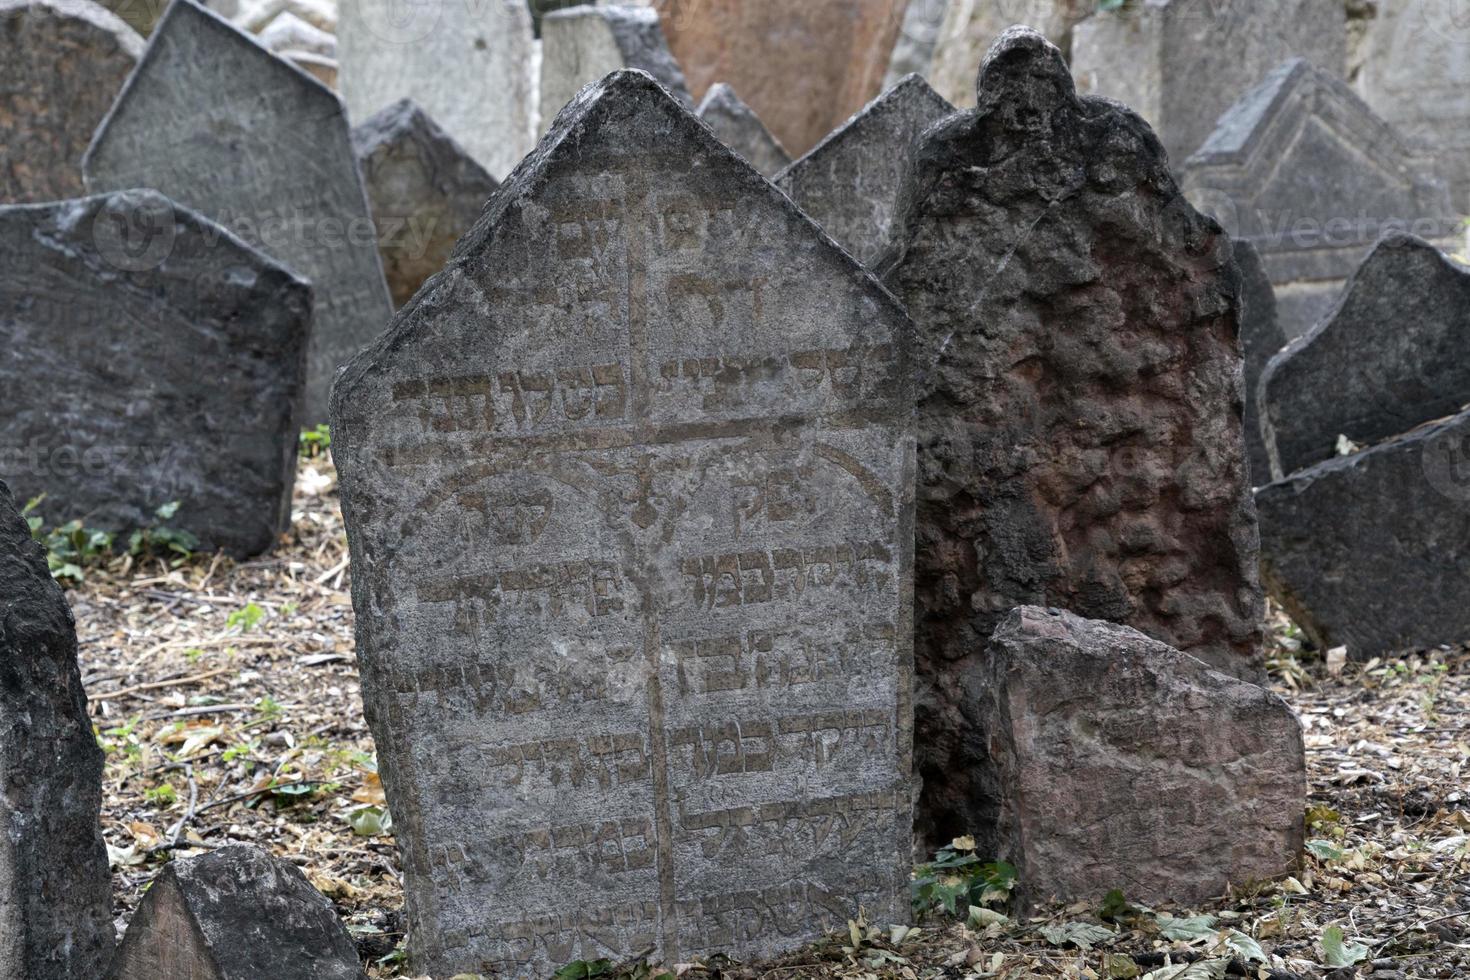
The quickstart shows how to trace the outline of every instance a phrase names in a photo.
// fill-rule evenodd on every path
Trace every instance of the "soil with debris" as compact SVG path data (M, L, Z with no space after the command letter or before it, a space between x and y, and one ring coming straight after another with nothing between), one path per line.
M243 563L203 555L172 564L121 558L90 566L69 594L77 618L83 672L94 720L107 757L103 826L114 874L116 921L123 926L153 875L170 859L234 843L257 844L293 862L335 903L373 977L413 976L403 951L400 872L355 675L346 544L329 457L301 461L292 531L271 556ZM1115 894L1105 907L1077 906L1012 917L1002 887L972 888L965 838L947 850L946 867L922 869L925 909L913 929L860 921L822 943L767 964L715 962L669 965L666 972L697 977L996 978L1054 977L1201 980L1208 978L1442 978L1470 976L1470 786L1470 653L1456 648L1360 665L1304 654L1293 626L1279 615L1272 623L1274 677L1304 722L1311 783L1307 854L1300 875L1189 909L1140 909ZM562 976L656 978L664 967L599 962L571 964Z

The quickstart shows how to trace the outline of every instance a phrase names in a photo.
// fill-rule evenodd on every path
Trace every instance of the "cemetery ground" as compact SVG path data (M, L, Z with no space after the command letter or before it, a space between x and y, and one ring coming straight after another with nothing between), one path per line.
M1470 648L1443 649L1398 660L1349 665L1302 648L1289 621L1274 614L1269 632L1274 682L1304 720L1309 770L1308 852L1299 875L1284 882L1255 885L1200 908L1141 909L1128 905L1126 889L1102 904L1015 912L1005 900L1009 869L967 852L963 837L916 871L916 929L858 921L821 943L770 963L572 963L560 975L578 980L598 976L795 977L1102 977L1190 980L1216 977L1462 977L1470 974L1470 728ZM356 681L346 545L330 456L309 446L299 465L291 533L271 555L242 563L203 554L175 560L79 557L65 573L77 621L82 671L98 736L106 752L103 827L114 877L114 914L129 917L154 874L171 858L239 842L257 844L297 864L342 914L373 977L414 976L401 951L402 897L396 853Z

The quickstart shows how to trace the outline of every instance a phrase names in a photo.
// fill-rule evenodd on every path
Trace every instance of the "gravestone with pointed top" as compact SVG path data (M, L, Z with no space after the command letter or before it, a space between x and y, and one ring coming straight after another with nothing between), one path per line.
M622 959L650 948L661 963L720 953L743 959L801 945L865 907L874 922L904 921L911 854L910 737L911 397L904 313L880 285L645 73L620 71L585 89L491 202L447 265L336 383L332 430L352 554L364 697L402 856L415 966L443 977L463 971L538 977L571 960Z
M376 239L342 104L332 92L192 0L172 0L136 70L96 134L82 164L87 183L96 192L148 186L203 214L311 282L314 306L303 422L324 422L331 379L336 369L384 328L392 309L376 245Z
M540 129L543 134L559 112L583 87L618 69L636 69L646 71L683 103L693 106L681 69L670 52L656 11L646 6L591 4L549 12L541 18L542 46L540 89Z
M784 148L769 132L759 118L738 96L732 87L719 82L709 88L697 111L698 117L708 125L723 142L769 179L791 162Z
M1258 412L1258 395L1261 377L1268 362L1288 343L1278 320L1274 291L1259 254L1249 242L1237 238L1233 243L1235 260L1241 276L1240 303L1240 343L1244 359L1243 384L1245 436L1252 486L1260 486L1271 481L1271 470Z
M939 28L927 78L940 95L957 107L972 108L975 104L975 74L988 49L1005 29L1020 24L1032 26L1065 52L1069 52L1073 29L1078 22L1095 11L1097 0L950 0Z

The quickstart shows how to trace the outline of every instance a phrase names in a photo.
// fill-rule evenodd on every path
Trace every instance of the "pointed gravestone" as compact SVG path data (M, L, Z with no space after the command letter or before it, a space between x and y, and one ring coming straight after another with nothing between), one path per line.
M108 863L99 825L103 755L92 732L78 664L74 622L64 595L50 575L45 550L35 543L8 486L0 481L0 782L5 790L0 793L0 976L28 980L69 980L100 976L113 947Z
M942 97L958 107L971 108L975 102L975 77L978 66L999 34L1012 25L1021 24L1031 25L1065 52L1069 50L1073 30L1077 23L1097 10L1097 0L950 0L936 37L930 68L926 76ZM927 0L910 0L912 4Z
M1438 242L1457 235L1460 221L1451 212L1447 187L1433 175L1431 165L1370 110L1340 79L1299 59L1281 65L1222 116L1207 143L1183 165L1182 183L1194 204L1217 217L1236 237L1248 240L1260 254L1276 292L1279 319L1288 339L1302 335L1330 310L1345 281L1373 243L1387 231L1409 231Z
M341 104L328 89L269 52L222 19L189 0L174 0L158 26L143 58L89 147L83 166L89 188L100 191L149 186L212 219L312 283L314 306L304 421L312 425L325 420L328 390L335 370L382 330L392 312L368 207Z
M1244 362L1244 428L1252 486L1263 485L1271 481L1271 470L1258 412L1258 395L1261 377L1269 360L1286 345L1286 338L1279 324L1274 291L1257 251L1249 242L1237 239L1233 243L1235 260L1241 276L1239 333Z
M618 69L636 69L648 72L683 103L693 106L681 69L669 51L656 11L647 6L584 5L546 13L541 22L542 42L540 93L540 127L544 134L557 114L583 87Z
M1267 433L1267 446L1275 479L1335 456L1340 436L1360 445L1372 445L1431 420L1454 414L1470 402L1470 272L1454 263L1427 242L1405 235L1393 235L1381 240L1348 283L1336 311L1269 361L1258 393Z
M1077 96L1059 51L1035 31L1017 27L1002 34L980 70L978 110L954 116L927 132L902 201L886 282L915 318L920 384L916 599L916 668L934 693L916 717L926 830L943 839L967 831L970 762L953 754L963 738L962 706L954 702L957 678L977 661L998 621L1019 604L1049 605L1131 626L1239 676L1259 677L1262 614L1244 445L1236 330L1238 285L1228 237L1190 207L1173 185L1161 148L1142 119L1114 102Z
M843 247L865 265L871 265L885 250L898 196L912 164L919 137L925 129L955 110L920 77L912 74L870 104L776 177L774 182Z
M501 180L535 144L536 81L533 75L533 26L526 0L429 0L407 4L397 0L341 0L337 35L341 90L352 119L361 120L405 97L417 102L494 177Z
M395 305L404 305L430 275L441 269L459 238L469 230L498 183L411 100L404 100L378 112L353 130L353 145L360 164L378 234L379 249Z
M875 922L904 920L909 862L911 439L905 316L887 293L646 74L621 71L586 89L570 106L380 343L357 358L335 387L333 436L351 542L366 711L375 735L401 852L415 967L440 976L468 970L537 977L570 960L620 959L650 948L662 963L717 953L746 958L800 945L864 907Z
M294 865L252 847L237 845L169 863L151 884L127 929L106 980L348 980L365 978L353 942L326 900Z
M790 163L790 157L751 109L742 101L731 87L721 82L710 87L697 111L698 117L709 126L722 141L769 179Z
M0 0L0 125L4 125L0 146L0 204L57 200L82 194L81 158L94 131L143 51L143 39L116 15L89 0Z
M0 208L0 320L7 338L0 359L0 476L27 498L46 494L38 510L51 527L76 518L116 533L155 525L160 506L180 504L168 525L195 534L203 551L219 549L241 557L266 551L289 526L310 322L311 290L291 273L212 223L150 191L133 191L50 204Z

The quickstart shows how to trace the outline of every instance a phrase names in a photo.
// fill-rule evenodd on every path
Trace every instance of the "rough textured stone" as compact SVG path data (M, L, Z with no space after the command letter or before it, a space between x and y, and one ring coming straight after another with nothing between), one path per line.
M927 75L932 66L935 47L951 0L908 0L899 32L889 63L883 86L885 90L894 86L909 74Z
M784 148L769 132L756 114L738 96L730 86L720 83L710 86L696 113L723 142L769 179L791 162Z
M556 114L586 85L620 69L637 69L647 72L688 107L693 105L682 71L669 50L656 11L646 6L587 5L549 12L542 17L542 48L540 94L540 132L548 130Z
M502 179L535 144L536 88L532 18L525 0L433 0L411 4L398 0L341 0L338 47L343 95L352 118L361 119L405 97L415 100L495 178Z
M340 101L328 90L191 0L175 0L161 21L140 64L99 129L82 163L88 186L96 192L149 186L210 218L311 281L314 303L304 421L311 425L325 420L327 399L334 370L383 329L392 309L378 254L367 201Z
M912 441L906 318L891 296L645 73L625 71L588 86L494 199L450 260L336 383L332 431L349 531L364 699L400 844L415 967L441 977L461 971L539 976L572 959L620 958L652 946L663 963L720 952L741 958L800 945L864 906L875 922L904 920L910 859Z
M39 510L51 527L79 517L91 526L119 532L156 523L155 510L175 500L182 505L169 525L196 533L203 548L247 557L270 548L289 523L310 317L310 288L281 267L227 234L223 229L149 191L135 191L49 204L0 208L0 324L7 340L0 357L0 474L24 498L47 494Z
M50 201L79 195L82 191L81 158L94 131L143 51L143 39L121 19L89 0L0 0L0 63L3 67L0 101L0 204Z
M1286 60L1299 57L1336 76L1343 75L1345 62L1345 17L1343 0L1146 0L1114 10L1095 13L1074 29L1071 62L1081 92L1115 98L1130 106L1150 123L1176 165L1200 148L1210 136L1218 117L1245 91Z
M455 244L471 227L498 183L411 100L404 100L380 111L353 131L353 144L362 172L378 234L379 249L394 302L401 307L417 290L425 280L444 265Z
M910 170L919 139L925 129L955 110L920 77L912 74L863 109L775 179L775 183L840 244L866 266L876 261L886 248L897 197Z
M1234 240L1234 257L1241 276L1239 330L1241 346L1244 357L1244 425L1251 484L1257 487L1271 481L1269 457L1261 428L1257 396L1260 389L1260 380L1267 364L1286 344L1287 340L1278 320L1274 290L1258 253L1248 241Z
M975 105L975 78L977 70L990 46L1006 28L1021 24L1029 25L1040 32L1065 52L1070 50L1072 31L1076 24L1095 10L1096 0L951 0L940 28L928 77L936 91L955 106L970 108Z
M1368 446L1407 431L1424 422L1454 414L1470 402L1470 274L1425 241L1406 235L1391 235L1380 241L1351 279L1335 312L1270 360L1258 392L1262 417L1267 421L1267 447L1275 479L1335 456L1339 435Z
M1021 902L1097 900L1114 888L1140 904L1193 903L1224 894L1231 885L1241 886L1294 873L1302 855L1306 780L1302 729L1286 702L1269 690L1210 669L1202 662L1125 626L1085 619L1060 610L1021 606L1009 614L966 679L967 708L975 717L968 745L981 792L972 809L978 852L1010 861L1017 869Z
M1338 457L1308 468L1256 491L1262 541L1262 574L1270 593L1320 649L1346 646L1350 657L1361 660L1390 651L1462 643L1470 634L1464 614L1470 600L1470 412L1424 426L1352 456Z
M1256 570L1256 532L1247 481L1237 329L1238 278L1228 237L1187 203L1170 177L1162 149L1140 117L1110 100L1077 97L1059 51L1034 31L1019 28L1003 33L981 69L978 110L953 116L928 131L901 202L885 279L916 321L919 450L916 584L917 764L925 780L922 829L944 838L970 829L957 821L968 775L952 757L964 732L957 678L1010 608L1027 603L1059 606L1090 617L1125 623L1232 673L1258 676L1262 609Z
M354 945L329 904L294 865L253 847L237 845L169 863L152 882L133 918L108 973L108 980L357 980L365 978Z
M1185 163L1182 181L1193 203L1220 219L1236 237L1248 239L1260 253L1275 289L1280 323L1288 338L1300 336L1330 310L1346 280L1368 249L1385 231L1411 231L1436 241L1457 235L1460 221L1452 214L1446 185L1435 177L1430 162L1416 153L1337 78L1299 59L1283 63L1225 114L1204 146Z
M0 481L0 787L0 958L0 976L28 980L72 980L100 975L113 948L108 863L99 824L103 757L92 731L78 665L74 622L61 588L51 579L44 550L34 542L8 486Z

